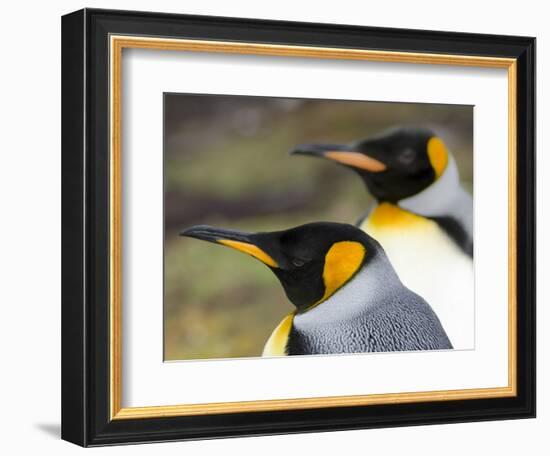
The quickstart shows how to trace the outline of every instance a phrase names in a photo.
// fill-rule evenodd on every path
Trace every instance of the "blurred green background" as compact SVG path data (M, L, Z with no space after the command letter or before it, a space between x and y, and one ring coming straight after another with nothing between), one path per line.
M417 125L432 128L445 142L456 158L465 189L472 190L473 112L472 106L293 99L236 96L164 94L165 146L165 259L164 344L165 360L259 356L267 339L280 320L293 309L277 279L266 266L244 254L225 247L178 236L178 231L195 224L207 224L250 231L267 231L284 229L311 221L333 221L354 223L369 205L370 199L360 179L348 170L329 162L308 157L289 157L288 152L296 145L307 142L349 142L397 125Z

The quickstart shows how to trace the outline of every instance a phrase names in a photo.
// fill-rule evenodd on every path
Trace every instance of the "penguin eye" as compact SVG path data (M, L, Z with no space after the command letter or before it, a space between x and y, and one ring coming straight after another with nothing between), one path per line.
M416 151L411 148L407 148L403 150L399 156L399 161L403 163L404 164L409 164L413 162L416 157Z
M296 258L292 260L292 264L297 267L302 267L305 263L306 262L300 259Z

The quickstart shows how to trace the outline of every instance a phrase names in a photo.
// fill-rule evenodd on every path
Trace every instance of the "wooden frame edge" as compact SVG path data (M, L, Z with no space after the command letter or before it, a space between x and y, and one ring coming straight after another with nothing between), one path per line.
M198 416L203 415L254 412L276 411L294 409L308 409L338 407L348 407L385 404L426 402L511 397L517 395L512 387L503 387L501 388L473 389L402 393L395 393L348 396L332 396L313 398L232 402L163 406L135 407L121 408L113 418L117 420L143 418L161 418L180 416Z
M508 66L508 191L508 305L508 384L516 397L517 393L517 60Z
M218 41L160 38L116 35L110 35L109 51L110 99L110 242L110 301L109 305L110 325L110 381L109 408L111 420L137 419L285 410L361 406L369 405L513 397L517 396L517 227L516 223L517 205L516 183L517 177L517 59L508 58L442 54L384 51L323 47L282 45ZM122 407L121 336L121 281L122 277L121 252L122 228L121 205L121 93L121 74L122 52L123 48L131 48L259 55L407 63L499 68L508 69L508 149L509 189L508 240L509 244L508 265L509 284L508 291L508 386L504 387L348 396L338 396L277 400L268 400L143 407Z
M109 60L110 64L109 72L110 78L109 96L110 108L109 130L110 146L109 160L110 170L109 183L110 187L109 196L110 233L109 252L110 280L109 325L110 341L109 345L110 359L110 370L109 409L111 420L117 415L121 408L122 385L121 370L122 341L121 337L122 293L122 258L121 253L122 231L122 214L121 201L122 195L121 172L122 167L121 130L121 68L122 48L115 40L111 39Z

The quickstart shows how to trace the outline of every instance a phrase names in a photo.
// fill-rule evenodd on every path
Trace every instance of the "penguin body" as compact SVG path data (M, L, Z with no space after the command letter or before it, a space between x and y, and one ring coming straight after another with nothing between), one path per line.
M378 352L450 349L452 346L437 316L425 300L402 285L386 259L377 258L368 268L359 272L357 276L326 302L308 312L294 317L293 326L289 334L287 350L291 354L307 352L316 354Z
M361 227L365 232L374 237L383 245L388 256L404 285L422 296L432 307L438 316L455 347L470 348L474 337L474 308L473 304L474 294L473 266L471 257L461 249L457 243L451 241L447 233L433 220L413 214L398 207L383 203L374 209Z
M473 209L472 198L460 185L458 171L454 159L441 140L428 130L418 129L394 129L376 137L350 145L306 145L297 147L293 153L321 156L339 162L359 173L377 202L358 222L359 227L380 242L404 285L423 297L433 308L455 347L472 348L474 338L473 237Z
M452 346L437 316L425 300L405 287L401 282L379 243L358 228L349 225L321 222L306 225L280 232L250 234L200 226L184 231L184 235L230 246L256 257L269 266L280 281L289 299L296 307L296 311L286 317L275 329L264 347L263 356L352 353L450 349Z

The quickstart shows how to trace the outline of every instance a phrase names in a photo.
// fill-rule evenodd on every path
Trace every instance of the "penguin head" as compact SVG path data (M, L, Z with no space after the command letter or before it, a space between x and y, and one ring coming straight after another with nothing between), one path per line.
M248 254L267 265L277 277L281 283L289 300L294 304L299 313L307 311L326 300L353 278L355 274L369 263L382 248L375 240L359 229L351 225L327 222L317 222L303 225L282 231L251 233L217 228L205 225L194 226L183 231L181 235L224 245Z
M296 147L290 154L318 156L339 163L357 172L365 183L369 191L377 200L395 203L418 193L430 186L443 174L449 161L449 154L442 140L431 131L426 129L409 127L387 130L379 135L349 144L306 144Z

